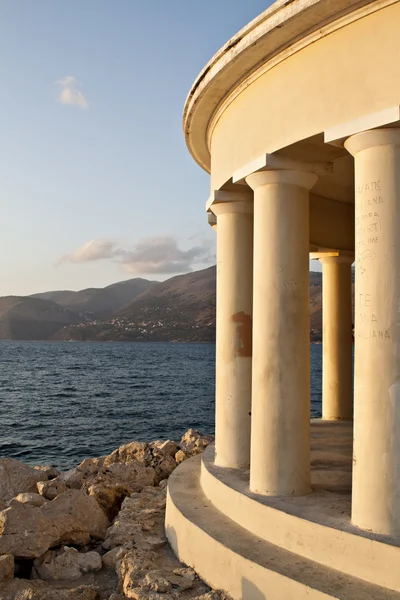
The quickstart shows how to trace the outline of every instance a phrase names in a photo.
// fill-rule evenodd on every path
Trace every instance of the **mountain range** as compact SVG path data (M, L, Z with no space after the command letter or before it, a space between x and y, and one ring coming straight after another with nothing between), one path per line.
M159 282L136 278L121 282L102 288L90 288L79 291L51 291L24 297L10 296L0 298L0 339L35 340L102 341L187 341L210 342L215 340L215 300L216 270L215 266L207 269L173 277L163 282ZM310 340L320 342L322 334L322 273L310 271Z

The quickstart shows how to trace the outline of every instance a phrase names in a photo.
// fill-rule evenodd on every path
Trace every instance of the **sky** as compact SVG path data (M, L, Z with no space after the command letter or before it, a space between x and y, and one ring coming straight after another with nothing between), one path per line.
M0 295L25 295L47 290L99 287L133 277L161 280L176 274L205 267L215 262L215 234L207 223L204 207L209 194L209 176L194 162L186 148L181 123L184 103L192 83L213 54L233 35L272 3L267 0L140 0L2 0L0 7L0 36L1 60L0 112L2 119L0 142L0 175L2 198L0 225Z

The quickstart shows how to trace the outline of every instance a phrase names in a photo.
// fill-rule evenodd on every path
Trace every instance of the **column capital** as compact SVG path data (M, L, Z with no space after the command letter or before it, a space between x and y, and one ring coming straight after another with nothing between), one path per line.
M333 172L333 162L318 162L304 161L290 158L276 153L264 154L251 162L245 165L233 173L232 179L233 183L242 183L246 181L248 176L268 170L272 171L279 170L285 171L289 170L294 171L302 171L308 173L313 173L318 176L326 175Z
M246 177L246 181L250 187L254 190L260 187L273 184L279 184L294 185L309 190L316 184L318 177L315 173L299 170L280 170L268 170L256 172Z
M385 128L383 129L373 129L358 133L348 138L344 143L344 145L347 151L354 156L361 152L370 148L381 146L400 146L400 128Z
M230 213L243 213L252 214L253 210L253 195L251 190L247 186L238 186L239 188L243 187L243 190L222 190L214 191L210 196L206 204L206 211L215 215Z
M217 229L217 218L215 214L211 212L208 212L207 215L208 220L208 224L215 230Z
M322 255L317 259L323 264L347 264L351 265L355 262L355 258L354 254L339 254L336 256L328 255L326 256Z

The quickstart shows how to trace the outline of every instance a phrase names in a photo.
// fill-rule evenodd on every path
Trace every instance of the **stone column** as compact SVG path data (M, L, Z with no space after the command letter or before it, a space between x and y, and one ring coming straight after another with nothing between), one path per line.
M309 190L317 180L317 176L308 172L293 170L270 170L255 173L247 177L246 181L254 191L254 274L253 335L253 373L250 487L253 492L268 495L290 495L310 492L310 413L309 322Z
M353 524L377 533L395 536L400 535L400 341L399 337L400 319L400 129L382 129L363 132L350 137L345 143L345 147L355 158L356 273L355 310L355 376L354 399L354 437L352 515Z
M349 256L319 258L323 268L323 286L322 290L323 310L323 381L322 404L322 418L328 420L353 420L353 383L352 350L353 346L352 331L352 283L351 266L354 259Z
M253 226L253 208L252 193L245 194L238 192L217 192L217 202L212 204L211 209L217 216L217 301L216 328L216 447L215 465L232 468L248 468L250 457L252 338Z

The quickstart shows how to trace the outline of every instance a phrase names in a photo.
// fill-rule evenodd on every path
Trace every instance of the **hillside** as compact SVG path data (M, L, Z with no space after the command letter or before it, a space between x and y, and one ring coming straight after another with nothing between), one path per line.
M213 341L215 337L215 266L192 273L177 276L150 288L120 310L116 312L112 318L102 322L93 322L87 323L60 331L56 338L60 339L99 340L114 340L127 341L131 340L154 341Z
M10 297L0 298L0 339L40 339L90 341L188 341L209 342L215 340L215 309L216 267L211 267L203 270L173 277L161 283L137 278L111 285L104 288L89 288L78 292L68 291L47 292L28 297ZM322 273L310 271L310 340L317 342L322 339Z
M137 296L138 296L159 282L136 278L116 283L103 288L89 288L79 291L53 291L35 294L30 297L52 301L64 307L80 314L85 318L102 319L109 317L126 304L130 302Z
M49 338L55 334L60 328L80 322L80 317L75 313L66 309L51 301L28 297L9 296L0 298L0 339L31 340L44 340Z

